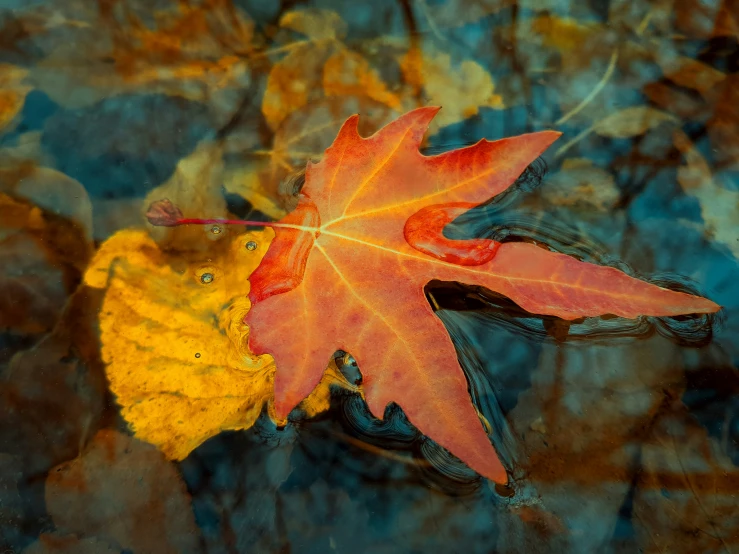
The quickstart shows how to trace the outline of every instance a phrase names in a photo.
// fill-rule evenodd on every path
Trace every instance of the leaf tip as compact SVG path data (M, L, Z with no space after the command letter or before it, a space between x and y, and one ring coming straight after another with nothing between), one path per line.
M274 403L274 418L275 422L279 425L285 425L288 419L288 417L294 406L291 406L289 401L285 399L279 399L275 394Z
M360 137L358 129L360 114L354 114L345 120L345 121L341 127L334 142L338 142L340 138L341 139L356 138Z

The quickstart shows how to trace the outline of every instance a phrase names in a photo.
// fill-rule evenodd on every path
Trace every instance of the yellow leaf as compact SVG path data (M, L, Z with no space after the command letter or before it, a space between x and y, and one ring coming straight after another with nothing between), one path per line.
M669 113L647 106L633 106L616 112L595 123L592 129L600 135L611 138L628 138L640 135L664 122L678 123L679 119Z
M563 54L582 52L583 44L602 32L602 25L595 23L586 23L570 18L558 17L550 15L542 15L533 19L531 23L532 31L542 36L545 45L554 48ZM592 55L591 51L588 56Z
M290 44L283 48L290 52L271 68L262 104L262 111L269 126L275 131L289 114L321 96L323 67L330 55L341 47L340 39L345 35L346 25L337 13L329 10L315 9L309 9L289 12L283 15L279 23L281 27L290 29L306 35L309 39Z
M143 231L134 230L120 231L103 244L85 274L85 284L106 290L99 317L103 358L110 387L122 409L122 414L138 438L158 446L169 459L181 460L207 439L225 430L237 430L251 427L273 395L274 365L270 356L255 356L248 349L248 329L243 320L250 306L248 277L259 264L274 235L271 229L241 234L215 243L207 254L164 251ZM300 408L309 417L328 409L330 398L329 388L333 383L353 389L338 372L329 372ZM257 246L252 250L246 245L253 242Z
M122 409L122 414L138 438L156 445L171 459L182 459L201 443L224 430L245 429L251 427L272 395L274 364L269 356L254 356L247 347L248 329L243 320L248 308L249 276L259 263L274 234L267 229L259 232L248 232L218 244L208 256L165 252L143 231L121 231L104 243L85 275L85 283L92 287L107 288L100 313L102 352L110 387ZM319 386L307 402L305 412L313 414L327 410L329 394ZM324 380L324 388L342 379L334 375ZM245 246L253 240L257 248L251 251Z

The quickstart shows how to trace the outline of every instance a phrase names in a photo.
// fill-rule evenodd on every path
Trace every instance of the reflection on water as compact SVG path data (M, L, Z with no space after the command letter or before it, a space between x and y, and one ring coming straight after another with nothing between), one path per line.
M733 0L647 2L544 0L382 0L377 2L216 0L39 0L0 3L0 551L37 553L284 552L733 552L739 544L739 347L739 265L739 111L739 17ZM443 105L423 144L427 153L544 129L562 130L564 136L526 171L511 190L464 215L445 230L448 237L524 241L623 271L661 286L707 296L724 307L720 314L669 318L589 318L570 322L525 312L509 300L484 289L434 281L426 287L427 298L450 333L469 382L472 399L511 478L508 487L486 481L414 428L398 405L389 405L382 421L372 416L361 394L361 370L348 353L338 353L317 391L278 426L263 403L271 390L274 366L248 356L243 318L248 275L269 246L269 235L239 227L154 229L142 217L150 201L169 196L188 217L238 217L255 221L276 220L292 207L306 161L319 158L349 114L361 113L360 130L365 136L402 113L420 105Z

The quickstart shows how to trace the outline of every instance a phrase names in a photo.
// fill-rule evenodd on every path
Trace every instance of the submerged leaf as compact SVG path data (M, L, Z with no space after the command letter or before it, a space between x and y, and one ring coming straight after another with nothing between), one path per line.
M260 41L254 30L254 23L231 0L204 0L197 2L167 2L154 5L143 2L81 2L55 6L56 13L52 20L64 29L64 39L55 41L49 55L32 67L31 74L36 85L58 103L71 108L86 106L108 97L129 93L142 92L175 96L205 103L218 119L230 117L237 101L235 92L247 85L251 78L250 60ZM72 15L76 21L65 21L65 16ZM48 16L41 23L50 24Z
M210 213L217 217L226 216L226 202L221 192L223 171L222 146L205 140L188 156L179 161L173 174L167 182L149 192L143 205L148 207L153 201L162 198L168 198L187 216L205 209ZM162 247L184 250L189 249L206 249L210 246L203 239L203 231L199 227L174 229L152 228L152 235Z
M401 102L397 95L390 92L375 70L371 68L368 61L358 53L343 49L338 51L328 58L323 69L323 88L326 96L355 96L360 97L364 96L386 105L392 109L399 109Z
M595 123L593 127L594 131L600 135L611 138L628 138L637 136L642 134L664 122L678 123L680 121L675 116L648 106L635 106L623 109L611 114Z
M563 161L561 169L550 177L541 191L542 197L552 205L579 207L589 211L606 212L612 209L620 196L614 177L608 171L594 165L590 160L584 159L571 158Z
M279 25L284 28L290 29L305 35L312 40L320 40L324 39L335 40L341 40L346 36L347 26L338 13L331 10L315 8L309 8L300 10L291 11L285 14L280 18Z
M715 93L720 83L725 80L726 75L720 71L701 61L686 57L677 55L670 51L657 49L656 61L663 71L665 76L680 86L698 91L706 98L711 98Z
M296 198L293 188L298 174L309 160L320 158L333 139L346 118L360 111L364 114L362 125L362 132L372 132L391 120L395 114L390 108L372 100L348 96L318 100L290 113L282 122L274 135L271 149L249 153L257 158L228 167L224 176L224 187L228 192L237 194L248 200L254 208L278 220L295 207Z
M337 48L334 41L325 41L315 43L299 44L286 56L272 67L267 82L262 105L262 112L270 128L276 130L285 119L293 112L301 108L310 102L320 97L322 69L327 59Z
M715 240L727 246L735 256L739 259L739 192L719 185L712 175L709 165L684 132L677 130L674 134L674 144L684 157L685 163L679 167L677 176L678 182L686 193L698 200L707 230Z
M33 89L29 86L22 83L29 72L24 69L10 65L0 63L0 131L3 131L8 124L13 120L23 107L26 95Z
M75 535L63 535L56 532L54 533L43 533L39 536L38 540L22 551L25 554L120 554L120 548L109 542L102 539L94 538L89 538L81 539Z
M686 416L668 416L659 419L642 450L640 458L644 468L639 472L633 501L634 525L637 536L643 545L642 551L647 553L668 552L676 554L702 552L733 552L739 544L739 512L736 501L736 492L739 481L739 473L718 442L707 436L706 431Z
M154 448L126 435L110 430L103 430L97 433L84 453L77 458L61 465L49 472L45 487L46 505L57 529L92 539L100 539L98 552L105 552L104 542L110 542L132 552L151 553L200 553L200 531L196 524L185 485L177 470Z
M290 28L307 35L308 39L294 42L275 50L288 52L286 56L274 64L269 74L262 104L262 111L270 128L278 132L284 122L297 111L314 103L319 103L325 98L340 103L352 98L372 108L377 102L391 109L399 109L402 101L395 93L391 92L378 73L360 53L350 50L341 42L345 25L337 13L327 10L302 10L288 13L280 20L281 26ZM368 108L362 106L363 113Z
M714 152L714 159L719 167L725 166L732 171L739 170L739 73L727 76L723 84L722 90L718 95L713 115L708 123L708 130Z
M401 60L401 66L406 82L423 91L424 104L441 105L442 109L434 122L434 129L462 121L477 114L480 108L504 109L503 98L495 92L495 85L491 76L485 68L473 60L462 60L460 64L453 62L449 54L421 52L418 48L411 48Z
M38 207L16 199L0 192L0 264L4 270L0 278L0 330L21 335L40 336L54 327L70 294L74 291L80 275L91 254L91 247L82 228L63 218L54 216ZM23 175L34 174L32 170Z

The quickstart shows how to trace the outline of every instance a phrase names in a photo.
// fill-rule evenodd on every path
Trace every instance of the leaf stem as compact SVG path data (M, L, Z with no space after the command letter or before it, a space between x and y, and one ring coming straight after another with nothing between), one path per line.
M279 223L245 220L236 220L217 218L182 218L176 220L176 225L203 224L243 225L262 226L275 227L283 227L284 225Z

